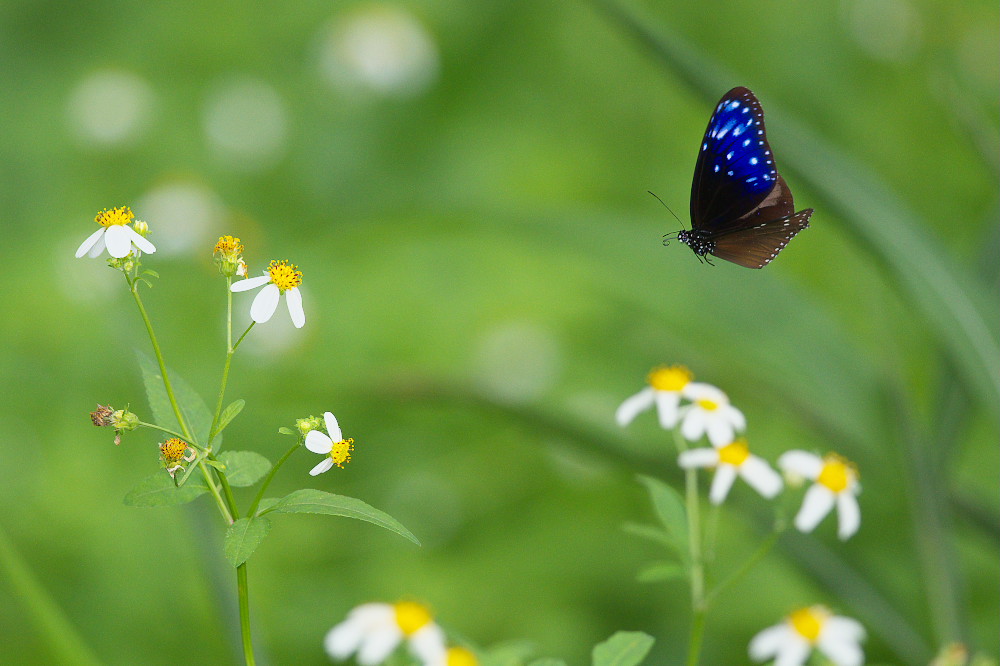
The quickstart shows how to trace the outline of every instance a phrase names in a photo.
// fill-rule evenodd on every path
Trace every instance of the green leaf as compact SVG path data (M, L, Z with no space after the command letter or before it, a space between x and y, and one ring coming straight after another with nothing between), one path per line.
M679 552L686 556L689 536L685 504L678 492L668 485L657 479L641 475L637 478L646 486L656 513Z
M156 361L145 353L137 351L138 360L151 410L157 424L168 429L183 432L177 420L164 387L162 374ZM176 372L170 370L169 374L173 391L181 411L197 442L202 443L206 442L213 415L204 401ZM215 441L221 444L221 435Z
M663 529L653 526L630 522L626 522L621 526L624 532L658 543L669 546L675 545L670 536Z
M264 517L256 516L248 518L240 518L227 528L224 543L224 552L226 558L234 568L245 562L253 553L267 535L271 527L271 521Z
M511 640L492 646L480 654L482 666L522 666L535 651L535 647L530 642L522 640Z
M208 492L208 488L202 484L190 483L178 488L173 480L166 471L161 471L143 479L140 483L127 493L124 499L124 503L129 506L139 507L174 506L187 503L204 493Z
M527 666L566 666L566 662L564 660L553 658L542 658L531 661Z
M631 632L619 631L606 641L599 644L593 649L592 656L593 666L634 666L642 662L652 647L654 639L650 636L642 632Z
M219 454L218 459L224 466L224 471L230 485L236 487L246 487L255 484L269 472L272 466L271 462L265 457L253 451L226 451Z
M685 578L687 575L687 568L680 564L675 562L657 562L644 568L636 575L636 581L646 583L660 582Z
M220 416L218 424L216 428L215 436L222 432L228 425L243 409L245 405L245 400L241 399L237 399L228 405L223 411Z
M384 528L408 539L414 543L420 545L415 536L401 524L389 515L372 507L359 499L329 493L313 489L300 489L275 501L264 501L261 505L267 508L258 511L258 516L268 512L287 513L310 513L343 516L368 522Z
M281 434L288 435L293 435L298 434L293 430L287 427L283 427L278 428L278 432Z
M143 275L149 275L155 278L160 278L159 274L155 271L151 269L147 269L143 270Z

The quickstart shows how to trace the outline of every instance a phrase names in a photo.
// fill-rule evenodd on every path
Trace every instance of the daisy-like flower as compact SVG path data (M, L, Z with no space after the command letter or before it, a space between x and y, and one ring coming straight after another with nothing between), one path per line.
M301 294L298 288L302 281L302 273L293 265L284 260L272 260L266 270L264 275L245 279L234 282L231 287L232 292L240 292L264 286L252 302L250 313L253 320L258 323L267 322L275 312L281 294L285 294L287 307L293 323L299 329L306 323Z
M479 666L479 661L475 654L470 650L466 648L458 646L453 646L448 649L439 661L434 662L432 666Z
M311 429L306 433L305 444L308 450L325 456L323 460L310 471L310 475L314 476L327 471L335 465L341 468L350 461L354 441L353 438L344 439L337 420L330 411L324 413L324 420L328 434L316 429Z
M328 632L324 641L326 651L334 659L343 660L356 652L356 661L362 666L373 666L383 663L404 640L412 654L425 666L436 666L448 662L444 632L434 621L429 609L421 604L410 601L403 601L395 604L379 603L364 604L353 609L346 619Z
M706 434L713 447L721 447L733 442L737 431L745 430L746 426L745 418L741 411L731 405L726 394L716 387L705 383L692 383L685 387L684 394L692 403L679 409L682 436L689 441L696 441Z
M246 265L243 259L242 254L244 247L239 238L228 235L220 237L213 249L213 256L222 274L231 277L235 276L246 277Z
M821 606L814 606L793 611L782 623L763 630L752 639L749 646L749 653L752 659L759 661L774 659L774 666L803 666L816 648L837 666L861 666L865 660L860 644L865 639L865 631L861 624L850 618L834 615L827 609Z
M793 450L785 453L778 459L778 466L787 474L805 478L815 482L806 492L802 506L794 520L795 528L807 533L813 530L818 524L836 505L838 514L838 537L844 541L857 532L860 526L861 517L856 495L860 492L859 475L853 463L835 454L829 454L823 458L805 451Z
M160 445L161 463L173 479L177 471L185 469L184 463L191 463L196 457L195 451L191 450L187 443L177 438L170 438Z
M678 462L683 469L715 467L716 471L711 487L709 496L712 503L717 505L724 501L737 476L741 477L764 497L770 499L777 495L783 485L780 475L776 472L762 459L750 453L746 439L741 437L729 444L719 448L701 448L688 450L681 453Z
M134 215L128 206L124 206L102 211L96 215L95 220L102 227L85 240L78 248L75 254L76 258L82 257L86 254L92 258L100 255L106 247L111 257L118 259L126 257L132 250L133 246L147 254L155 253L155 246L129 225L134 219ZM136 221L135 226L144 225L140 227L148 232L148 225Z
M655 406L661 426L666 429L672 429L677 423L680 400L685 387L689 385L693 377L692 373L685 367L680 365L658 367L651 371L647 378L648 386L638 393L625 400L617 410L615 416L617 423L621 426L626 426L641 412Z

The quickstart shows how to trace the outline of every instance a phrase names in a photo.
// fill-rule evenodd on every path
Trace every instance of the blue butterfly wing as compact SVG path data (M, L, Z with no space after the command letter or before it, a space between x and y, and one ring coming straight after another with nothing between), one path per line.
M758 208L775 186L778 176L772 153L767 142L762 108L754 94L746 87L736 87L722 97L711 118L701 145L692 183L691 206L692 229L718 233L743 226L743 218ZM779 217L794 212L789 195L788 203L791 210L775 215Z

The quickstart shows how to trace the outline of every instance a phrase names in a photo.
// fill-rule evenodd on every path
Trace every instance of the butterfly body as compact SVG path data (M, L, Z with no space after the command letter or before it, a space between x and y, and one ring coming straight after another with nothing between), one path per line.
M751 90L738 86L722 97L709 123L701 145L692 184L691 205L692 229L676 232L672 237L688 246L700 257L711 255L750 268L761 268L769 263L799 231L807 227L812 208L795 213L791 191L778 173L766 136L762 108Z

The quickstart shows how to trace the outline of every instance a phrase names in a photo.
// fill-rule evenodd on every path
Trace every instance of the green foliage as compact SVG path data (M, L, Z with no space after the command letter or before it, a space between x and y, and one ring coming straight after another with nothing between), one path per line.
M687 558L688 530L687 517L684 502L678 492L668 485L657 479L640 474L639 479L646 487L657 516L665 528L672 544L682 558Z
M687 572L686 568L674 562L657 562L646 566L640 570L636 577L637 581L647 583L651 583L684 579Z
M194 483L188 483L179 488L165 470L161 470L145 478L131 490L127 493L123 500L126 505L136 507L174 506L189 503L209 490L206 486Z
M245 400L241 399L237 399L228 405L221 413L214 437L217 437L243 409L245 405Z
M178 422L164 386L162 374L156 362L153 358L141 351L136 351L148 400L155 422L160 426L179 432L184 432ZM203 444L207 442L212 419L212 413L205 402L195 390L175 371L170 371L171 384L181 412L198 443ZM218 435L213 444L217 450L221 445L221 435Z
M394 518L356 498L337 495L314 489L302 489L293 492L279 499L269 498L261 502L258 515L269 513L312 513L347 517L368 522L393 532L420 546L420 543L415 536Z
M225 556L232 566L236 567L245 562L253 553L270 531L271 523L268 518L260 516L241 518L237 520L227 528L223 545Z
M528 666L566 666L566 662L564 660L553 658L541 658L532 661L528 663Z
M225 451L219 454L218 459L224 466L224 471L231 486L238 487L252 486L259 481L270 471L272 464L267 458L258 453L251 451Z
M635 666L643 661L651 649L655 640L650 636L642 632L635 632L619 631L606 641L601 643L594 647L592 655L592 666Z

